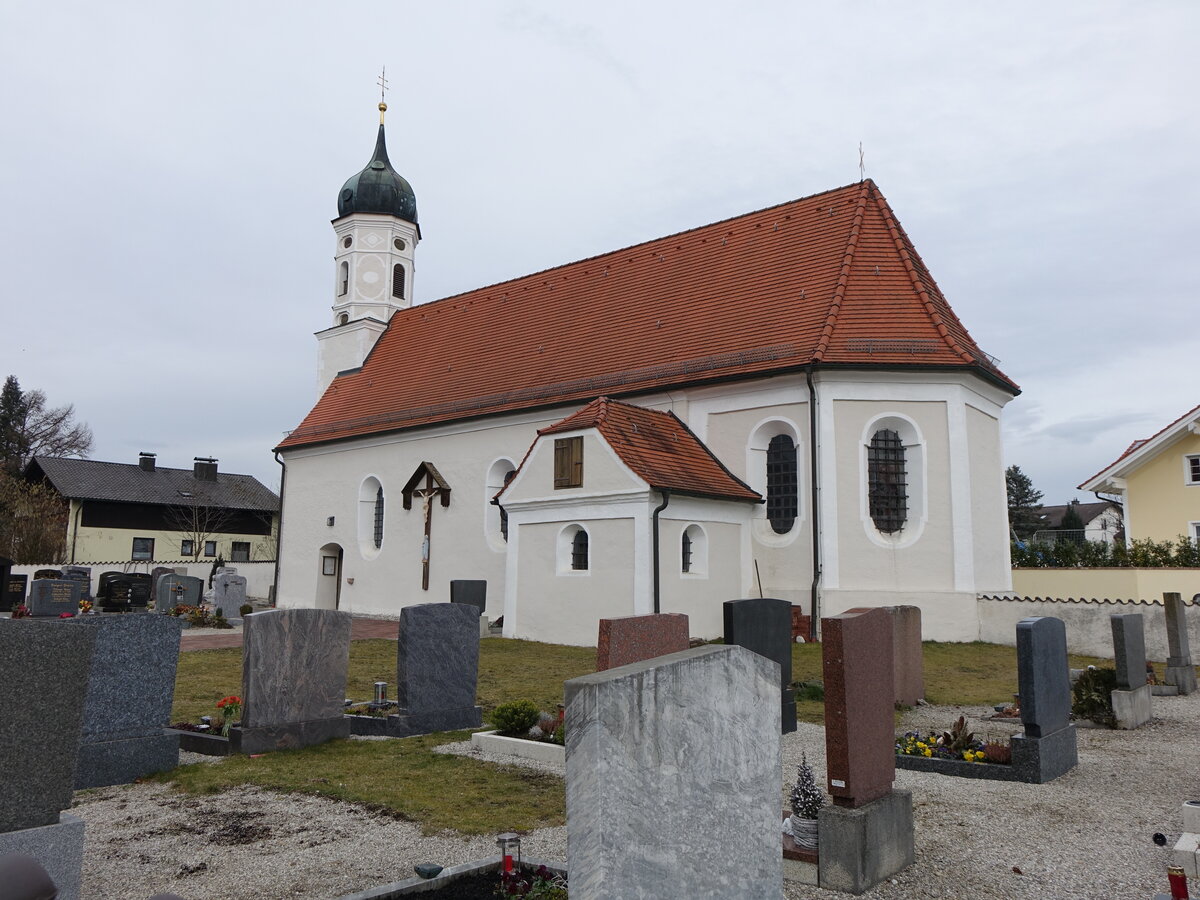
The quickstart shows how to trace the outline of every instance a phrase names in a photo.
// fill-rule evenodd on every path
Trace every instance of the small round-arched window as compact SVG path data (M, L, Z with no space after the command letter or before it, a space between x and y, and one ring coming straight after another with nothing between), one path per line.
M590 537L586 529L578 524L572 524L562 529L559 533L557 545L557 569L560 574L585 574L591 570L591 554Z

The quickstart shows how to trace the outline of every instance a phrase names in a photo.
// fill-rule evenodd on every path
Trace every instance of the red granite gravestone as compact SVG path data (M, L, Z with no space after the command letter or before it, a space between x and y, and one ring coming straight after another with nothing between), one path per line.
M856 608L839 615L822 619L823 663L828 789L837 806L856 808L888 795L892 790L895 769L894 748L893 630L891 617L886 610Z
M688 616L684 614L663 613L647 615L600 619L599 624L596 671L601 671L654 658L688 649L690 637Z
M810 619L809 615L805 614L801 606L793 605L791 612L792 614L792 636L793 640L798 637L802 638L807 642L810 637Z
M907 706L915 706L924 695L922 631L921 626L921 609L916 606L895 606L886 608L892 618L893 628L894 678L895 702Z

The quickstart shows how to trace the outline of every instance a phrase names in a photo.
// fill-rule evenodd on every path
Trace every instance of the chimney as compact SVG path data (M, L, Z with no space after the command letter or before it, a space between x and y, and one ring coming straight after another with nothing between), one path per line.
M194 457L194 478L197 480L216 482L218 469L217 465L218 460L214 458Z
M141 470L149 472L155 471L156 463L156 454L148 452L142 451L139 455L138 465Z

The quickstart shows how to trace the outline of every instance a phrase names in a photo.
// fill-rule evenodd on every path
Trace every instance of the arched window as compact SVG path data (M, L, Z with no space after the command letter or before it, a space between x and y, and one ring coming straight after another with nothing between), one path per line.
M501 505L500 512L500 529L502 538L506 543L508 539L508 513ZM503 478L504 485L507 485L516 474L515 469L509 469L505 474Z
M868 447L868 491L869 513L876 527L881 532L890 534L900 531L907 521L908 505L906 460L904 445L898 433L891 429L885 428L874 432Z
M405 277L405 272L403 264L395 264L393 267L392 292L392 297L404 299Z
M707 571L707 537L703 528L697 524L692 524L685 527L681 535L680 546L680 570L682 575L697 576L704 576Z
M688 574L692 569L692 539L686 530L682 533L681 546L681 571Z
M574 533L571 542L571 569L577 571L585 571L589 569L589 541L587 532L581 528Z
M787 534L793 527L798 512L797 481L797 458L795 444L789 434L777 434L769 441L766 457L767 516L774 531L779 534Z
M349 271L348 262L344 261L340 263L339 276L339 286L338 295L343 296L348 293Z
M380 548L382 544L384 524L384 495L381 485L377 491L374 510L373 540L375 548Z

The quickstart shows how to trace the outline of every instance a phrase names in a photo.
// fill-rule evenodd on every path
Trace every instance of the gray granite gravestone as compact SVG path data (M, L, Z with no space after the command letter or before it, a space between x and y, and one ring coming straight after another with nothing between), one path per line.
M66 565L62 569L62 578L66 580L71 580L79 582L81 586L80 599L93 599L91 588L91 576L92 570L90 566Z
M220 608L226 616L234 616L238 614L238 609L247 602L247 578L227 570L216 573L213 579L213 592L212 603L215 608Z
M178 735L165 730L170 721L180 643L181 623L177 618L141 615L80 617L69 622L95 631L96 637L85 701L81 744L75 778L76 789L128 783L143 776L178 766Z
M569 869L572 896L610 900L668 897L781 898L783 882L780 825L779 677L777 664L740 646L703 646L570 680L564 684L566 707L566 791Z
M1191 655L1185 608L1181 595L1177 592L1168 592L1163 594L1168 644L1168 657L1166 667L1165 680L1168 685L1175 685L1179 694L1184 695L1194 692L1197 687L1197 678Z
M781 722L782 734L796 731L796 712L794 692L791 687L792 675L792 605L787 601L769 598L752 598L726 601L723 606L725 644L741 646L768 658L780 665L781 695Z
M241 726L230 729L231 749L246 754L303 747L350 735L350 724L343 714L351 629L351 615L339 611L310 609L267 610L249 615L243 619L243 714Z
M157 612L168 613L178 605L199 606L203 595L204 583L203 579L185 575L167 574L159 577L155 591L155 608Z
M1129 729L1140 727L1151 719L1151 698L1152 690L1146 679L1146 662L1143 615L1139 614L1114 614L1109 617L1113 634L1117 687L1111 694L1114 715L1118 728Z
M1062 620L1051 617L1028 617L1018 622L1016 629L1020 706L1024 732L1011 738L1012 764L1018 771L1017 780L1035 783L1048 782L1073 769L1078 761L1075 726L1070 724L1071 692L1067 654L1065 625Z
M387 734L396 737L475 727L481 725L481 709L476 703L479 652L478 611L474 604L436 603L403 607L401 612L397 646L397 713L387 717Z
M19 690L0 691L0 756L4 771L0 781L0 856L19 851L33 856L51 873L63 899L78 900L85 830L82 820L61 811L70 808L88 674L96 636L91 629L72 627L63 622L0 619L0 683L20 686Z
M78 614L82 588L80 581L60 579L35 579L30 586L29 603L30 614L35 617L58 617L63 613Z

